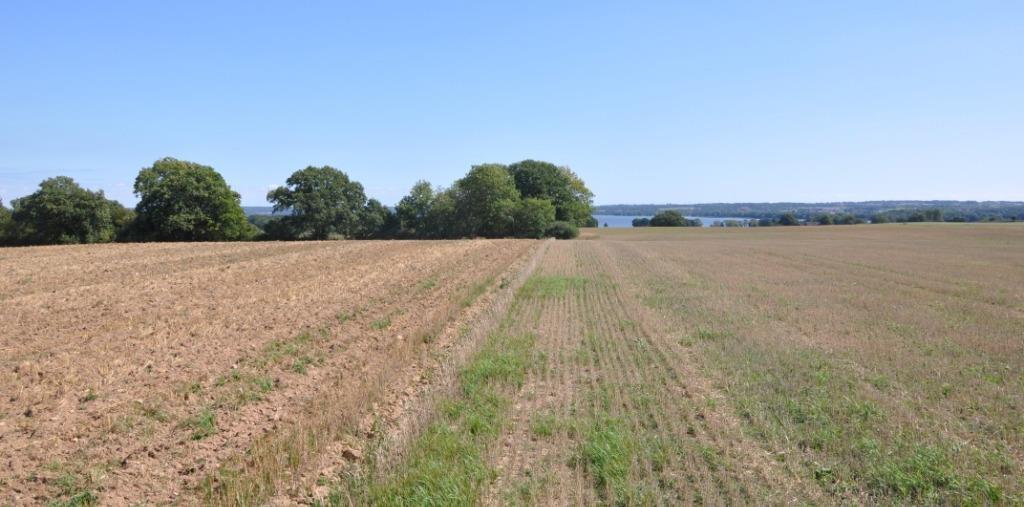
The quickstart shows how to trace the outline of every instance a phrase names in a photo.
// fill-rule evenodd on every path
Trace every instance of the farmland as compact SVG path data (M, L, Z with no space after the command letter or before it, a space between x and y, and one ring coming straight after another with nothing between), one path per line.
M1024 229L1017 225L897 225L744 229L591 229L575 241L507 240L108 245L0 250L2 397L0 401L0 488L14 504L75 501L238 504L266 503L361 504L481 503L485 504L876 503L1017 503L1024 499Z
M595 230L579 241L554 243L518 292L508 314L457 376L458 387L437 403L434 418L398 458L370 464L337 482L328 500L332 504L455 502L496 504L865 503L1014 503L1022 501L1024 350L1024 229L1012 226L890 226L732 230Z
M343 242L109 245L0 250L0 395L0 488L4 497L0 503L33 504L51 500L80 502L97 496L106 503L163 502L199 495L221 464L281 428L326 435L351 418L388 409L382 402L388 386L408 380L423 350L439 345L433 338L492 285L500 283L502 273L536 243L498 240L437 242ZM320 450L317 444L289 445L293 461Z

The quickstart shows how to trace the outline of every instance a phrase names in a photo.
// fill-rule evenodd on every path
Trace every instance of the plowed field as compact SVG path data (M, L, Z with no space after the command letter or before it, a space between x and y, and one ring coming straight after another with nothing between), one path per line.
M325 442L287 446L293 467L332 443L330 432L370 412L383 412L386 393L436 341L445 326L469 314L476 299L500 283L504 272L536 246L537 242L480 240L433 242L342 242L118 245L1 249L0 259L0 504L38 504L53 500L90 502L95 498L106 504L162 503L215 495L223 463L286 429L320 435ZM273 479L248 488L264 495ZM308 413L315 402L317 414Z
M1015 223L753 228L590 230L576 241L355 242L211 245L148 245L2 250L0 256L3 391L0 436L5 494L15 504L81 500L115 504L354 505L1021 504L1024 498L1024 229Z

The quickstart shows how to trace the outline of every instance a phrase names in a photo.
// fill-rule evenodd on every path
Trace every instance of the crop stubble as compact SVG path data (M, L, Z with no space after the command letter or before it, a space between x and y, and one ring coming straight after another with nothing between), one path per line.
M191 494L226 459L244 450L269 431L292 425L304 406L330 389L343 390L368 377L353 374L389 355L399 343L417 338L424 329L452 316L451 307L483 281L498 274L536 242L486 240L439 242L323 242L256 244L155 244L7 249L0 251L0 383L0 453L4 458L1 488L9 502L30 503L82 493L97 494L107 504L141 500L166 501ZM210 436L198 430L213 423Z
M472 407L478 387L455 392L425 441L411 443L414 449L432 449L439 434L460 443L452 460L467 460L485 483L447 480L445 460L416 455L412 461L370 481L370 498L394 504L445 497L490 504L764 504L1019 503L1024 501L1024 445L1024 229L1016 225L893 225L884 226L814 227L732 230L590 230L579 241L554 243L518 294L499 330L488 343L530 349L523 380L493 378L488 403L478 408L497 411L486 424L500 432L491 438L449 407ZM471 360L465 371L472 373L502 357L499 350ZM348 497L342 484L329 503L345 504Z

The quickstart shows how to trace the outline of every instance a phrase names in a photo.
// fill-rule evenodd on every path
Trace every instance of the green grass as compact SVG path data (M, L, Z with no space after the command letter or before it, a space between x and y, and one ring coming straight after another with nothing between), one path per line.
M636 437L628 428L621 419L605 415L598 415L592 419L585 431L580 449L579 461L593 479L598 492L604 501L613 505L624 505L643 504L643 487L631 480L634 458L637 448Z
M209 409L203 409L200 413L184 421L183 426L191 430L191 440L200 440L209 437L217 432L216 417L213 411Z
M464 295L460 301L460 306L464 308L471 306L480 296L484 294L493 282L494 278L488 278L481 281L471 287L468 292Z
M325 327L315 331L305 331L289 339L283 340L273 340L264 347L258 356L248 362L257 369L263 370L271 366L283 363L287 360L296 358L309 353L318 343L327 340L330 336L330 330Z
M98 497L93 491L81 491L65 498L53 500L47 503L47 507L83 507L96 505L100 502Z
M1001 489L983 476L982 469L997 467L988 463L997 458L983 456L970 448L961 448L911 429L903 430L890 423L890 416L867 395L888 387L888 382L871 373L860 373L816 350L795 346L780 349L749 342L731 343L736 338L730 333L725 333L706 341L708 357L731 378L728 391L739 414L757 438L775 448L793 445L803 453L807 476L827 491L840 497L865 490L869 495L906 502L945 503L989 503L1003 499ZM954 465L954 457L977 464L969 467Z
M57 478L54 483L58 491L58 498L54 499L47 503L47 507L82 507L96 505L99 503L99 499L95 492L88 486L90 481L83 475L64 471ZM64 466L58 462L47 466L54 471L66 470Z
M371 324L371 328L375 330L382 330L388 328L391 324L390 317L385 317L380 319L374 320Z
M291 369L293 372L305 375L309 365L322 363L322 358L315 358L303 355L293 359Z
M442 403L439 420L433 423L412 443L408 456L398 469L386 474L370 473L336 489L329 499L332 505L344 504L354 497L357 503L380 505L470 505L477 504L483 488L495 475L487 463L486 450L509 421L509 406L514 390L521 386L527 370L535 361L533 346L535 339L532 335L515 335L495 334L490 336L484 346L458 374L459 387L456 396Z
M531 431L535 436L542 437L549 437L555 434L559 430L560 424L558 417L550 413L541 413L535 415L531 420Z
M264 399L266 394L270 392L275 386L274 379L266 375L255 374L237 367L227 375L219 377L214 384L217 389L216 401L214 405L217 408L237 409L249 403L260 401Z
M587 286L591 281L590 279L581 277L559 276L538 276L531 276L521 288L523 296L537 298L560 297L565 295L570 290L578 290Z

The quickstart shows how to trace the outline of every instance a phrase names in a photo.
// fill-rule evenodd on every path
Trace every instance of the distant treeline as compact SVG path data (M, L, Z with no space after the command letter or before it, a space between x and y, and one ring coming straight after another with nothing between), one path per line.
M914 222L966 221L946 218L940 209L926 209L924 210L897 210L873 215L867 220L849 213L819 213L808 219L802 219L793 213L783 213L777 217L756 219L727 219L712 222L711 227L758 227L812 225L851 225L867 223ZM701 219L690 219L685 217L678 210L670 209L657 212L652 218L633 218L632 227L699 227L703 225ZM1013 217L1005 221L1017 221Z
M823 215L850 215L864 221L871 221L875 218L896 222L919 221L925 213L940 212L943 221L975 222L984 221L1024 221L1024 202L1010 201L866 201L861 202L805 203L737 203L608 205L595 206L595 213L609 215L654 215L663 210L676 210L686 216L720 217L744 217L754 219L778 220L783 214L791 214L801 221L813 221L815 217Z
M367 238L576 237L579 226L595 226L592 216L592 193L572 170L546 162L527 160L508 165L490 164L474 165L466 175L447 188L435 187L425 181L418 182L393 210L366 196L363 186L332 166L310 167L294 172L283 185L269 192L267 198L277 215L247 217L240 205L240 197L212 167L167 157L140 171L133 189L140 202L131 210L95 191L84 189L68 176L45 179L34 193L11 201L12 210L0 205L0 245L27 245L149 241L217 241Z
M679 212L675 210L667 210L656 213L652 218L634 218L632 221L632 227L700 227L703 225L700 219L690 219L685 217Z

